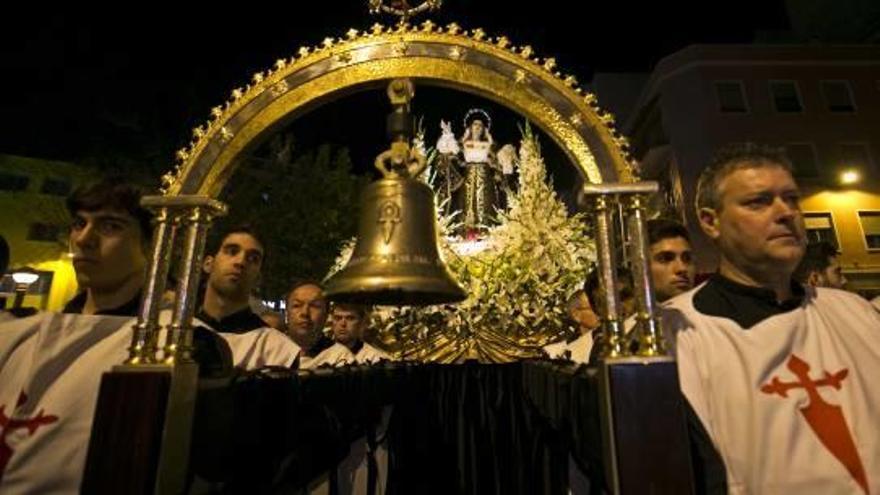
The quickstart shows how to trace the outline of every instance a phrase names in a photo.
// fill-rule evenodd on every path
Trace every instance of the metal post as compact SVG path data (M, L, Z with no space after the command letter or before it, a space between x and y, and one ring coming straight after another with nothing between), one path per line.
M632 194L627 199L627 217L630 242L630 259L636 292L638 337L639 341L638 355L646 357L665 355L665 348L660 330L660 325L657 317L656 304L650 267L646 221L645 195L640 194Z
M194 313L205 245L206 233L212 219L211 209L207 206L193 206L180 217L181 227L184 231L183 248L183 258L178 270L178 288L174 304L172 319L163 351L163 361L166 364L183 363L192 362L192 321Z
M603 296L603 306L601 312L603 327L604 345L602 351L602 357L606 359L618 358L624 356L626 352L622 323L620 319L620 299L616 289L617 285L617 274L618 258L616 249L612 244L614 229L614 221L615 203L606 195L599 195L594 198L594 203L598 265Z
M158 316L159 310L159 304L163 295L169 267L176 225L174 217L165 206L158 209L155 219L155 224L153 237L149 270L141 298L138 320L134 330L128 358L125 362L126 365L140 365L154 363L159 330Z

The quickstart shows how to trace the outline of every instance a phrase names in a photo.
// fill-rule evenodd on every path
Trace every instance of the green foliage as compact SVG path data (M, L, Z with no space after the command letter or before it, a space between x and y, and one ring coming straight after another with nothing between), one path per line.
M228 228L248 223L264 238L266 255L262 271L263 278L261 286L262 296L267 299L279 299L284 296L292 280L299 277L320 279L327 272L343 242L356 234L360 193L368 178L351 175L351 159L347 148L340 148L325 144L294 156L292 139L281 136L271 143L272 152L268 158L256 156L247 158L230 181L221 198L229 204L230 214L217 222L212 232L209 250L219 242L218 236Z

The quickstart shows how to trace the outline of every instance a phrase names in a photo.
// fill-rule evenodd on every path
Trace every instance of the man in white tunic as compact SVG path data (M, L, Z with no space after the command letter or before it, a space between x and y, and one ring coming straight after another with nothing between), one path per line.
M862 298L837 289L806 287L792 281L792 275L804 251L804 228L798 187L792 176L790 163L783 153L749 144L723 149L699 179L696 208L702 229L721 251L718 272L704 284L665 303L662 316L677 358L682 391L702 422L725 465L729 493L863 494L880 492L880 390L875 386L880 366L880 316Z
M339 493L348 494L384 493L386 488L388 465L387 443L385 436L392 411L391 406L385 406L381 411L376 423L368 428L367 435L352 442L348 456L337 467L336 476ZM315 361L338 366L349 364L374 364L384 360L392 360L390 355L364 341L364 336L369 320L369 314L366 306L353 304L335 303L332 308L330 317L335 344L320 354ZM376 468L373 490L368 487L370 478L369 471L371 462Z
M371 364L383 360L391 360L390 355L364 341L364 335L368 322L367 308L361 305L347 304L337 304L332 305L331 318L332 327L335 344L328 350L341 352L343 348L350 352L352 362L360 364Z
M337 360L325 355L323 361L316 361L316 358L333 345L333 340L324 334L324 328L328 312L328 301L324 298L323 290L318 282L306 279L299 279L294 281L286 299L286 334L301 348L300 361L300 367L307 368L315 367L325 364L333 365Z
M82 291L65 307L64 314L42 312L32 316L0 322L0 493L79 493L101 376L127 358L146 265L146 247L149 236L149 216L139 206L140 192L118 181L106 181L77 191L68 202L73 219L69 239L78 281ZM280 333L281 342L259 329L226 340L232 350L233 365L248 368L270 365L289 366L294 363L299 348ZM168 325L171 313L164 310L160 315L160 324ZM216 339L212 343L224 346L223 341Z

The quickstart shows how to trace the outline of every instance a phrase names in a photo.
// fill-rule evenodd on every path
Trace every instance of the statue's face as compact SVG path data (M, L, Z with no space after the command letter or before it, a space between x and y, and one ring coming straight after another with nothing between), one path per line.
M472 121L470 128L471 130L471 138L478 139L483 137L483 132L485 127L483 121L479 120L480 119L476 119Z

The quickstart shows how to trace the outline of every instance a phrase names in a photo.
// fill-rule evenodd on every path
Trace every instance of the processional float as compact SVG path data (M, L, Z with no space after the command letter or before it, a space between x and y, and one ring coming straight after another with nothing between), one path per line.
M270 132L322 102L361 90L387 87L393 110L388 122L392 146L375 160L384 178L370 186L361 222L360 239L351 263L327 286L330 299L388 304L428 304L460 300L465 296L437 256L433 199L426 185L411 180L424 165L409 149L412 122L408 111L415 85L442 86L482 96L517 111L550 136L579 171L583 184L580 205L592 212L602 287L616 287L616 267L628 256L637 286L637 352L632 352L625 336L618 293L604 290L602 347L597 379L603 442L603 465L608 488L615 493L686 493L694 490L674 359L666 355L650 278L645 227L647 197L658 191L655 183L639 182L627 153L627 140L613 128L613 117L599 109L595 96L583 90L574 76L559 73L554 58L538 59L529 45L515 46L505 36L491 37L481 29L466 30L454 23L441 27L428 20L418 25L410 24L411 15L439 7L440 1L428 1L411 8L404 2L391 7L373 0L370 9L399 14L400 22L393 26L374 25L366 31L350 29L340 38L329 37L316 47L301 47L293 57L277 60L269 70L256 73L245 87L233 89L230 100L212 109L210 120L194 129L191 144L177 152L177 167L163 177L162 195L145 197L142 204L156 213L150 266L128 359L103 377L83 486L87 491L110 492L122 489L145 493L181 493L185 488L199 368L192 358L193 314L206 233L213 219L224 214L227 207L216 198L238 165L240 156L266 138ZM173 252L182 254L176 275L179 284L164 344L159 348L159 305Z

